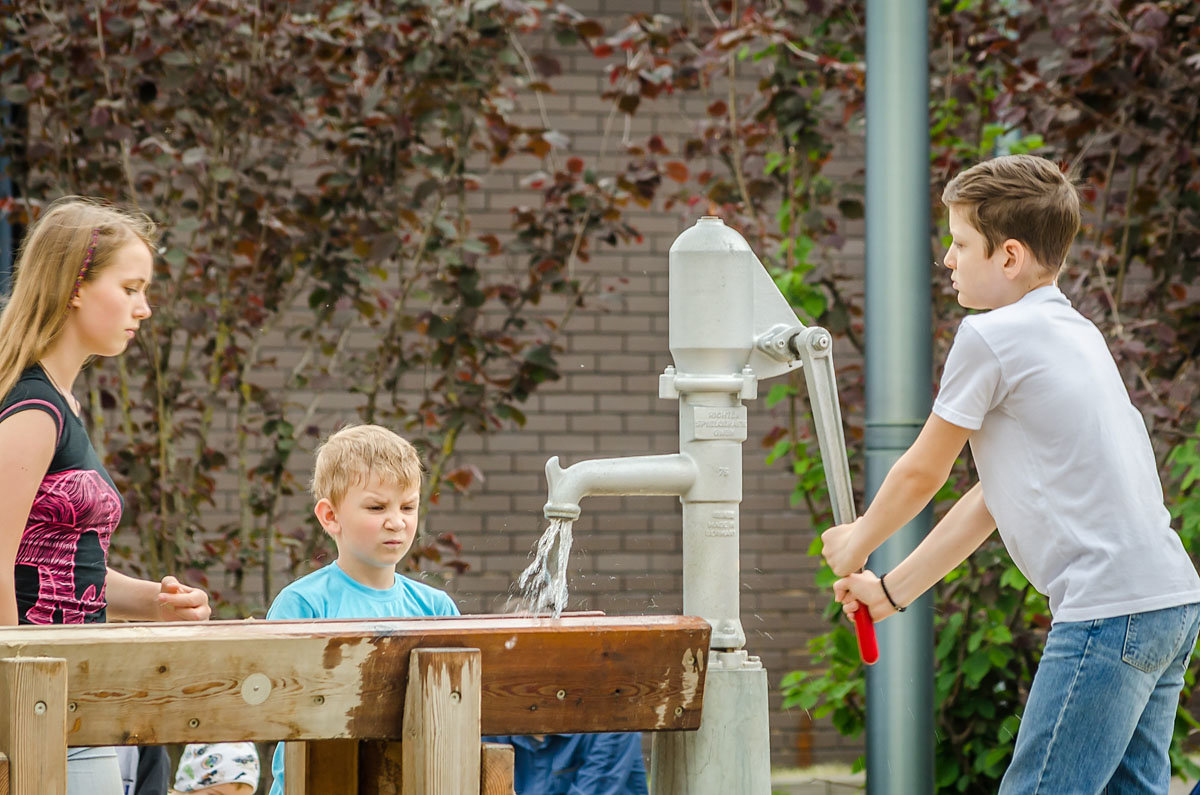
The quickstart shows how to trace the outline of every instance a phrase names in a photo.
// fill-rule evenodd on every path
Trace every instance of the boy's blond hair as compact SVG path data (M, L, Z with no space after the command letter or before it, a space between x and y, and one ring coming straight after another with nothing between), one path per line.
M1059 270L1080 227L1080 205L1077 189L1054 163L1044 158L1031 155L1008 155L982 162L958 174L945 187L941 198L946 207L958 207L968 221L986 240L988 257L1006 239L1015 239L1029 247L1039 264L1053 272Z
M327 498L336 508L353 485L367 482L373 475L403 491L420 487L422 479L422 465L418 452L411 443L389 429L376 425L355 425L343 428L333 434L317 449L311 488L312 495L317 502Z

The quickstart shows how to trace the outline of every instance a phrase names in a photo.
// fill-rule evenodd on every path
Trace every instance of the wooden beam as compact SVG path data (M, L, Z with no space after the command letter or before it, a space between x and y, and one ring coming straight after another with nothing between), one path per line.
M457 795L478 793L480 788L480 716L481 688L480 653L478 649L454 649L422 648L411 651L403 724L402 761L402 795Z
M481 750L481 778L480 795L514 795L515 791L514 775L515 751L512 745L496 743L483 743Z
M8 757L8 791L13 795L66 795L66 717L67 665L64 659L40 657L17 657L0 660L0 751Z
M163 744L247 740L400 739L410 652L419 647L480 648L482 672L482 730L485 735L695 729L699 724L710 628L703 619L677 616L616 617L564 615L561 619L509 616L374 620L261 621L25 627L0 630L0 657L52 656L66 659L69 745Z

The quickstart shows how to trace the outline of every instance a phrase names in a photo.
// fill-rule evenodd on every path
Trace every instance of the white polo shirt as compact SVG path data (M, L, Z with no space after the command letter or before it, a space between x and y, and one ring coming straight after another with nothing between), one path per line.
M1082 621L1147 611L1200 601L1200 579L1171 524L1145 423L1132 403L1100 330L1075 310L1055 285L1033 290L1016 303L963 319L950 351L933 412L947 422L972 430L970 444L982 485L984 500L1015 563L1033 586L1048 597L1054 621Z

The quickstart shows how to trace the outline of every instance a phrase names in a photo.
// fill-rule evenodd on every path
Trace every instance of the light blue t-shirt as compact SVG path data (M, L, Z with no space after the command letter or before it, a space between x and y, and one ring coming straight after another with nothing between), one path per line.
M335 562L297 580L287 586L276 596L266 616L268 620L319 618L394 618L460 615L456 605L445 592L396 573L394 585L390 588L382 590L363 585L345 574ZM284 748L281 742L276 748L272 761L273 783L269 795L283 795Z

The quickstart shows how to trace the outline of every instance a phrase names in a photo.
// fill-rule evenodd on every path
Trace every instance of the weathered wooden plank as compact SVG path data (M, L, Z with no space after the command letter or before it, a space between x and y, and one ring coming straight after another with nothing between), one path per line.
M55 656L67 659L69 745L154 744L243 740L400 739L410 652L419 647L480 648L482 672L482 731L486 734L515 734L695 729L699 724L710 628L701 618L672 616L614 617L598 615L566 615L559 619L513 616L485 616L427 619L217 622L63 627L28 627L0 630L0 656Z
M0 749L9 759L8 791L15 795L66 795L66 719L67 665L64 659L43 657L14 657L0 660Z
M289 742L284 744L284 795L308 795L307 787L308 769L308 742Z
M320 795L337 792L341 795L358 795L359 765L358 740L328 740L324 741L294 742L286 743L284 758L285 769L284 786L285 795Z
M359 754L359 795L400 795L402 778L402 743L397 741L381 741L368 740L360 741Z
M483 743L481 750L481 776L480 795L515 795L515 777L514 773L515 753L513 746L507 744Z
M481 655L479 649L454 649L422 648L411 651L403 724L402 761L402 795L458 795L480 792L480 751Z

